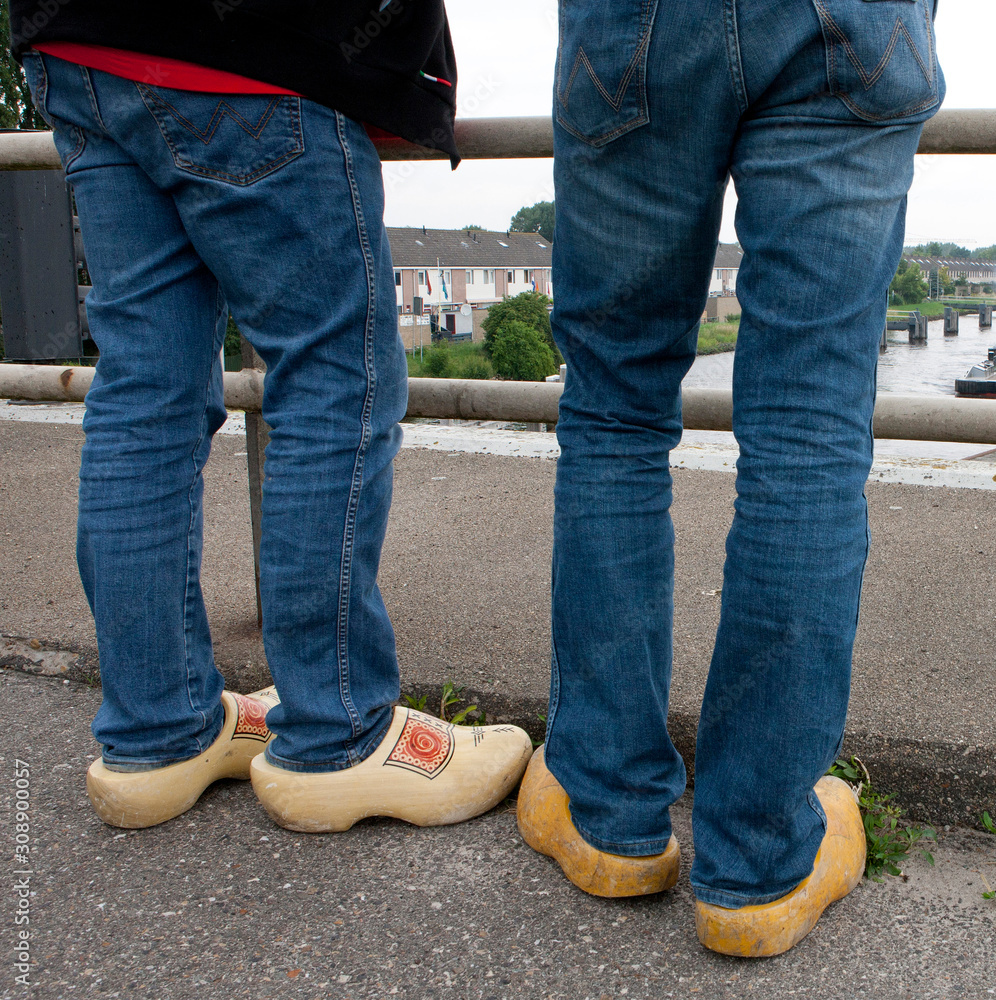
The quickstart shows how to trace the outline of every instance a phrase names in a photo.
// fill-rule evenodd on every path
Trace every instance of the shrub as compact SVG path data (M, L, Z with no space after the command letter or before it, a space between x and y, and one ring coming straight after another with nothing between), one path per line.
M538 332L542 340L551 350L558 364L563 360L557 350L552 337L549 314L550 298L538 292L530 291L503 300L490 307L482 326L484 333L484 350L487 355L492 356L495 333L511 321L522 321Z
M429 349L425 354L422 370L425 377L436 378L452 378L454 374L454 366L448 347L443 344Z
M486 357L481 356L479 357L472 357L467 360L459 371L457 377L467 379L473 379L486 380L492 378L494 374L493 366Z
M491 347L491 358L496 373L506 378L521 381L541 381L547 376L557 372L558 364L553 352L535 328L520 320L508 321L493 332Z
M927 297L928 289L918 265L914 262L909 262L901 259L896 273L890 286L895 301L904 304L914 304L922 301Z

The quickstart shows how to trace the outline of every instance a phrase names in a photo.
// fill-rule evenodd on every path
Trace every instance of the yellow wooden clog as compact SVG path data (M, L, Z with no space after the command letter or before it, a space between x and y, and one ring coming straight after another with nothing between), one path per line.
M585 842L575 828L570 816L568 795L545 765L544 748L540 747L533 756L519 791L517 816L519 830L527 844L535 850L556 860L570 881L587 893L604 897L626 897L662 892L674 886L680 871L680 850L677 840L672 836L666 850L660 855L631 857L602 852Z
M866 845L865 833L859 809L850 785L838 778L826 776L814 788L827 817L827 829L815 860L813 872L790 893L769 903L729 909L699 901L696 905L696 927L700 942L709 949L727 955L745 957L771 957L789 950L811 931L826 908L849 893L861 880L865 868Z

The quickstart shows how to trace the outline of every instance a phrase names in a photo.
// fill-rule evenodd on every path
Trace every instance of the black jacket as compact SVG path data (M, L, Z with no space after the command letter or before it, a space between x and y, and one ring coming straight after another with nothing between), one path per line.
M12 48L16 57L41 41L69 41L95 44L181 60L234 73L290 89L349 116L425 146L441 149L457 157L452 128L455 114L456 66L443 0L170 0L10 0ZM452 83L452 87L426 79L419 71Z

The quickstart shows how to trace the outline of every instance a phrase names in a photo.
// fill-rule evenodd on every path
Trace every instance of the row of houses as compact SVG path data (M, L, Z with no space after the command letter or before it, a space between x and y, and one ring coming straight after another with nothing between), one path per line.
M480 331L480 323L490 305L526 291L538 291L554 299L551 244L538 233L414 228L387 228L395 270L396 300L402 337L411 348L437 327L456 336L469 336ZM736 296L737 280L744 253L738 244L719 243L709 285L709 300L704 318L721 319L740 310ZM931 257L905 253L905 260L916 263L925 274L946 268L953 278L964 278L972 287L996 282L996 261Z
M412 314L416 299L421 299L423 308L444 309L457 308L462 305L485 306L525 291L535 290L552 297L551 269L552 247L540 234L532 233L404 228L389 228L388 233L395 270L396 297L399 315Z
M553 298L551 244L538 233L388 227L388 234L395 270L396 300L402 336L409 348L418 342L419 326L436 325L457 336L471 335L488 306L526 291L536 291ZM719 244L710 284L710 296L735 297L737 275L743 253L737 244Z
M963 278L971 285L996 283L996 261L959 258L948 258L930 257L914 254L903 254L905 261L917 264L922 272L926 274L946 269L953 279Z

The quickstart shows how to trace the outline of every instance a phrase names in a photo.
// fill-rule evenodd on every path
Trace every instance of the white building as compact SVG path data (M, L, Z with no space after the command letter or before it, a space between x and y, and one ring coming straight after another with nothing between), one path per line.
M459 306L486 307L507 297L534 290L552 297L551 270L552 247L540 234L506 232L401 228L389 228L388 233L395 270L396 298L399 315L411 314L415 297L422 299L423 308L443 313L459 311Z
M709 289L709 296L735 296L737 276L744 253L738 244L727 244L719 243Z

